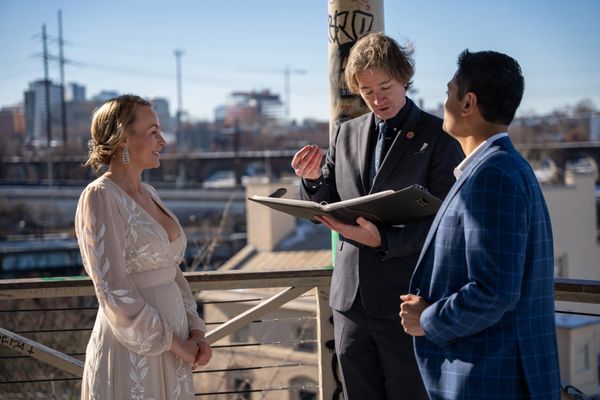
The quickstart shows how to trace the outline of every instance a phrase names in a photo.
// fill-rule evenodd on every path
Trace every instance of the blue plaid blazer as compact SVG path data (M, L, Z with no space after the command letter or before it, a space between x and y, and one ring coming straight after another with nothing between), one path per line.
M421 296L431 305L421 315L421 324L427 335L415 338L415 353L429 396L433 399L559 399L560 383L554 313L554 292L552 231L548 212L541 190L530 166L515 149L507 136L498 139L469 165L451 189L436 216L427 237L411 281L411 292Z

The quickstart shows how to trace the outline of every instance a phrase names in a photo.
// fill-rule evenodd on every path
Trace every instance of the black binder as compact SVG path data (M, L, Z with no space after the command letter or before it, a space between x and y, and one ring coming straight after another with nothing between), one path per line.
M356 218L361 216L373 222L389 226L402 225L412 220L435 214L441 205L441 200L431 194L419 185L413 185L396 191L390 190L375 193L361 197L327 204L321 204L311 201L264 196L249 196L249 200L265 205L273 209L301 218L313 220L315 216L326 215L345 223L356 225Z

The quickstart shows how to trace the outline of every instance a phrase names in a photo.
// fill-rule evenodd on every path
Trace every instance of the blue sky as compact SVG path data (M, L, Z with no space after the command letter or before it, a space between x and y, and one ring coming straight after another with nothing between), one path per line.
M45 22L49 34L57 36L57 10L62 9L64 38L69 44L65 49L66 58L84 64L66 66L66 80L86 85L88 97L104 89L140 94L145 97L162 96L171 100L171 111L175 108L176 90L174 49L181 48L185 53L182 59L184 109L196 119L212 119L214 107L225 102L227 94L236 90L268 89L283 95L285 67L304 70L305 74L291 75L291 117L299 119L310 117L328 120L328 3L335 0L290 0L168 1L106 0L101 2L84 0L0 0L0 106L12 105L22 100L22 94L28 83L43 76L40 39L41 25ZM384 0L385 33L403 43L410 39L416 47L414 87L419 91L412 98L423 99L426 108L433 108L444 101L447 82L455 71L457 55L466 47L473 51L491 49L508 53L520 61L526 80L526 91L519 113L543 113L590 98L600 109L600 0L513 0L509 1L491 0L418 1ZM50 77L58 82L59 69L51 65ZM57 55L57 45L52 43L49 52Z

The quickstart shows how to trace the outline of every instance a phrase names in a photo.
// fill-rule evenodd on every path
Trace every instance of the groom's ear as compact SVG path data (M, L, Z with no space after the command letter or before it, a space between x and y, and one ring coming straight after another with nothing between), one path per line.
M467 116L473 113L474 111L477 107L477 96L475 93L471 92L467 92L463 98L462 101L462 108L461 112L462 116Z

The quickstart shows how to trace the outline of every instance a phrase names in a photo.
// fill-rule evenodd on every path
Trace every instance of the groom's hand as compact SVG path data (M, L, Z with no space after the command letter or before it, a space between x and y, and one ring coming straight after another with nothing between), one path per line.
M412 336L424 336L425 333L420 323L420 318L422 313L429 305L422 297L412 294L400 295L401 302L399 315L403 326L406 333Z

